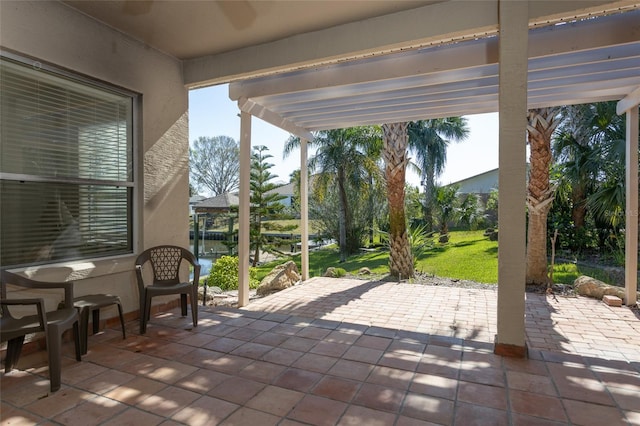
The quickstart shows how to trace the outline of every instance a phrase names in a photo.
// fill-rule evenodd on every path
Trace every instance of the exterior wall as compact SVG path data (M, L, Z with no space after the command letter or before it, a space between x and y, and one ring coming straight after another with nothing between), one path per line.
M460 185L459 193L466 194L472 193L481 194L486 194L490 193L492 189L498 189L498 168L457 182L449 184L448 186L455 185Z
M13 270L42 281L63 281L72 280L76 283L74 290L76 296L94 293L112 293L121 296L125 313L130 313L138 310L138 293L133 265L137 253L148 247L159 244L171 244L188 246L188 217L185 207L188 203L188 94L183 82L181 62L105 26L56 1L1 1L0 6L0 46L5 50L118 86L140 94L140 109L137 150L137 212L134 211L137 233L134 237L134 254L105 259L87 260ZM118 314L115 309L106 312L101 316L108 318ZM154 298L154 303L166 302L171 299Z

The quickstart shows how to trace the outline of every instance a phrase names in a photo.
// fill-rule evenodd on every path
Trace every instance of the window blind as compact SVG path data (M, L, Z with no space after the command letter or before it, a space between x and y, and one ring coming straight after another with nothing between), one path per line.
M1 116L0 123L0 262L3 267L36 264L119 254L132 252L133 170L133 96L97 86L89 82L37 68L3 57L0 63Z

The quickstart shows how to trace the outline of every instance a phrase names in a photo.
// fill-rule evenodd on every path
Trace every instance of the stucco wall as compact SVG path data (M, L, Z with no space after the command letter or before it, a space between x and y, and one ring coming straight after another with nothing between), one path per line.
M135 218L138 232L134 237L135 253L154 245L165 243L188 246L188 217L186 213L188 202L188 94L183 82L181 62L105 26L56 1L0 1L0 45L3 49L88 76L141 94L140 127L137 132L138 140L137 163L139 167L138 211ZM115 258L88 260L13 270L38 279L48 281L75 280L75 295L110 292L121 296L125 312L132 312L138 309L137 288L133 271L135 254ZM102 314L107 318L116 314L115 309Z

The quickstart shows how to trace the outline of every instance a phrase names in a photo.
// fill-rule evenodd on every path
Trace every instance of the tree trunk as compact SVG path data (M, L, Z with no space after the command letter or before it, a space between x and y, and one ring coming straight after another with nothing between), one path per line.
M404 206L405 190L405 174L408 161L407 148L408 144L407 123L383 124L384 142L383 156L385 163L385 173L389 206L390 222L389 240L390 248L389 264L391 276L401 279L413 277L414 273L413 260L407 232Z
M427 232L431 232L434 230L433 211L435 192L435 171L432 165L424 171L423 182L424 189L425 195L425 202L423 209L424 222Z
M347 253L348 249L347 244L347 237L348 217L347 213L348 211L346 190L344 186L344 171L340 170L338 172L339 210L339 240L340 262L345 262L347 259Z
M551 137L558 123L556 119L557 113L556 108L543 108L529 111L527 128L530 147L530 168L527 201L529 220L527 239L527 261L526 282L532 284L547 284L547 248L546 244L547 232L547 218L553 199L553 190L550 186L549 179L549 169L552 158L550 146Z
M587 212L585 191L583 185L574 185L572 189L572 219L575 229L578 230L584 227L585 223L586 213Z

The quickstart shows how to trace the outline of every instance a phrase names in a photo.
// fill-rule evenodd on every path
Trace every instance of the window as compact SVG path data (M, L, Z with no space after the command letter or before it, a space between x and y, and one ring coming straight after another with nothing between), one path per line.
M133 160L133 107L136 96L51 69L3 56L0 60L0 209L0 262L3 267L40 264L129 253L133 251L132 223L134 179Z

